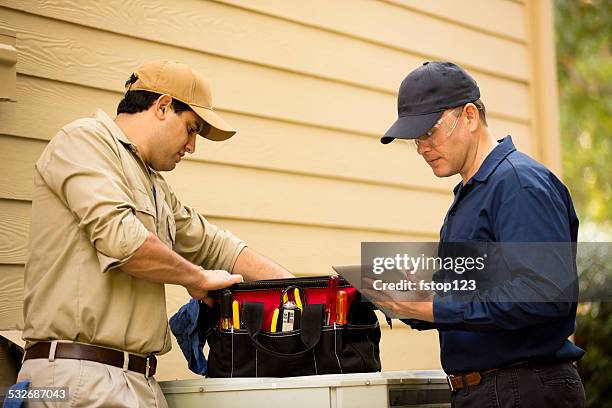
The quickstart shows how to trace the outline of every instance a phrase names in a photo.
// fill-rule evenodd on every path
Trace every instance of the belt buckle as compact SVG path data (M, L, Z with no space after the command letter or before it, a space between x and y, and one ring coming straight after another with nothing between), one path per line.
M452 383L452 375L447 375L446 377L447 383L451 392L452 392L456 391Z
M145 378L149 378L150 376L150 356L148 356L146 357L145 366Z

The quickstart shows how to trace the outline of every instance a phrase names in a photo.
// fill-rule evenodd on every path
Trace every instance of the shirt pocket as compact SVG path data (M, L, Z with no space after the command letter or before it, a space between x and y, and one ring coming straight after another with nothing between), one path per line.
M149 231L157 235L155 209L148 194L148 193L135 189L133 193L135 212L136 216Z

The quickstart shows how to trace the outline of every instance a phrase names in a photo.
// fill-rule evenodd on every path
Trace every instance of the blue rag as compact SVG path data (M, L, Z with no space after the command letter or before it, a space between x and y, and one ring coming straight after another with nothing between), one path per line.
M198 328L198 320L200 309L199 302L195 299L191 299L188 303L180 308L177 313L170 318L169 322L170 328L176 339L184 355L187 360L189 369L193 372L200 375L205 375L207 371L207 362L203 352L204 340L200 335Z
M4 401L3 408L21 408L24 401L24 398L8 398L9 393L7 390L7 396ZM27 389L31 381L26 380L19 383L12 385L8 390L18 391L22 391Z

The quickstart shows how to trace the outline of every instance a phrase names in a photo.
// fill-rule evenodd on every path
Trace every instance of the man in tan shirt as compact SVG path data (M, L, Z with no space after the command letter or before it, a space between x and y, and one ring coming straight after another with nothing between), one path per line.
M214 141L227 140L236 131L213 111L210 89L202 77L184 64L168 61L156 61L140 66L126 83L127 92L119 104L115 121L99 109L93 118L80 119L63 127L51 141L36 164L35 170L29 259L25 269L24 338L27 342L24 362L18 380L30 380L33 387L68 387L70 406L144 406L166 407L166 401L153 377L156 367L155 355L169 352L171 345L166 309L164 284L183 285L192 297L208 301L208 291L225 287L241 281L292 276L287 270L248 248L239 238L211 224L201 215L178 199L159 172L173 170L185 154L195 152L197 134Z

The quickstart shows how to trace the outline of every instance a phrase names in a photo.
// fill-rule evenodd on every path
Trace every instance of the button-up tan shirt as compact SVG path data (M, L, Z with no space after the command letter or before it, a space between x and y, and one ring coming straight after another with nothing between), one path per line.
M211 224L193 209L182 204L160 174L147 167L140 156L137 149L108 115L99 109L93 118L80 119L63 127L47 146L35 166L30 243L30 257L25 268L24 339L31 343L44 340L66 340L100 345L139 354L163 354L171 349L170 333L167 321L164 285L139 279L122 271L121 267L144 242L149 232L153 233L169 247L190 261L207 269L232 270L235 260L245 244L232 234Z

